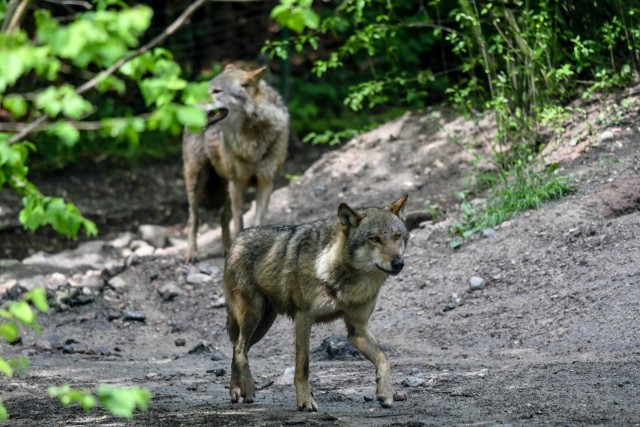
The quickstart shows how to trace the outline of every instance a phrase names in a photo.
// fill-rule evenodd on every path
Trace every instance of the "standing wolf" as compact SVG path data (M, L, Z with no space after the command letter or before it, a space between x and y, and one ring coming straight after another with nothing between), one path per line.
M250 184L256 184L256 210L254 225L259 225L264 222L273 188L273 182L286 157L289 131L289 120L288 111L279 94L260 78L265 71L265 67L248 72L229 65L211 81L209 87L212 103L205 106L208 119L204 132L196 134L185 131L183 142L184 175L189 205L187 261L193 261L197 256L198 203L205 183L209 178L208 173L214 173L224 181L219 191L224 191L221 221L223 246L226 251L232 245L228 222L233 219L234 236L243 228L242 208L245 191Z
M233 344L230 389L231 401L237 403L241 396L246 403L253 402L255 390L247 356L249 349L265 335L279 314L285 314L294 320L295 332L295 384L298 409L302 411L317 411L318 407L313 399L309 384L309 342L311 327L314 323L331 321L338 318L344 318L350 341L376 366L377 397L384 408L392 405L392 393L389 364L379 345L368 329L367 324L375 306L379 290L388 276L398 274L405 264L402 257L408 238L408 231L399 214L409 195L405 195L384 208L366 208L356 211L344 203L340 204L337 217L300 225L267 225L243 230L237 237L228 253L224 270L223 285L228 304L227 328Z

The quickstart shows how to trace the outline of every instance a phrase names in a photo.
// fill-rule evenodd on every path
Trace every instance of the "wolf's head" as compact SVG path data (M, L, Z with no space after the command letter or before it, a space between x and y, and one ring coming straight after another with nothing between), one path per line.
M408 193L384 208L367 208L356 211L343 202L339 207L338 214L346 239L344 251L350 262L360 271L382 271L388 274L395 275L401 271L404 265L403 255L409 234L404 221L398 216L408 197Z
M252 71L246 71L236 68L233 64L229 64L221 74L212 79L209 85L209 91L212 102L205 106L207 114L207 128L223 120L229 116L233 118L240 118L249 113L254 107L254 100L260 90L261 77L264 73L267 67L262 67Z

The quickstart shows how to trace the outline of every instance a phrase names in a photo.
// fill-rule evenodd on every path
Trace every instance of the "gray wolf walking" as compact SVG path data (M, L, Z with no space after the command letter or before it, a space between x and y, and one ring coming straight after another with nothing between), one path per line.
M229 223L232 218L234 236L243 228L242 208L245 191L251 183L256 185L256 210L254 225L261 225L265 220L274 180L286 158L289 129L289 117L287 108L279 94L261 79L266 67L251 71L244 71L231 64L210 82L209 86L212 102L205 106L208 120L203 132L195 134L185 130L183 138L183 156L185 181L189 205L189 217L187 225L188 243L186 254L187 261L194 261L197 255L198 204L205 190L204 185L210 179L222 181L217 196L223 205L221 221L223 248L227 251L231 244Z
M392 392L389 364L378 343L367 328L368 321L374 309L380 288L388 276L399 274L404 265L403 254L409 235L405 224L399 214L407 199L406 194L385 208L366 208L354 210L345 203L339 204L337 217L299 225L266 225L245 229L237 237L227 255L223 278L223 286L228 305L227 329L233 344L230 388L231 402L238 402L241 397L246 404L254 401L255 387L248 361L248 350L268 332L279 313L293 318L295 330L295 384L298 409L302 411L317 411L318 407L312 396L309 384L309 344L311 325L342 318L346 325L349 339L376 367L377 398L384 408L392 405Z

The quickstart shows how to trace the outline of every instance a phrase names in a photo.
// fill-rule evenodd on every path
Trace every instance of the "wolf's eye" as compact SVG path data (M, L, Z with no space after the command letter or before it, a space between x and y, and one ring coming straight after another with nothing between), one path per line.
M215 88L211 90L211 93L215 95L215 94L219 94L222 93L222 90L217 88Z
M374 243L381 243L381 241L380 237L376 236L371 236L370 238L369 236L369 241L373 242Z
M396 241L401 239L402 235L399 233L395 233L393 237Z

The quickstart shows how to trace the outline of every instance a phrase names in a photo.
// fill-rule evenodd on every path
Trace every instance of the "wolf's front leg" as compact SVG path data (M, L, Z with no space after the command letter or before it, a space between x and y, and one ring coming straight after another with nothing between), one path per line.
M392 406L393 398L393 394L390 376L390 367L385 355L382 351L378 343L368 330L366 323L356 322L351 322L347 321L348 335L351 342L365 357L375 365L376 369L376 379L377 387L376 394L378 400L383 407L387 408Z
M295 375L294 380L297 398L297 406L300 411L313 412L317 411L318 407L312 396L309 383L309 356L310 334L312 323L308 316L302 313L297 313L294 320L295 326L295 340L296 360Z

